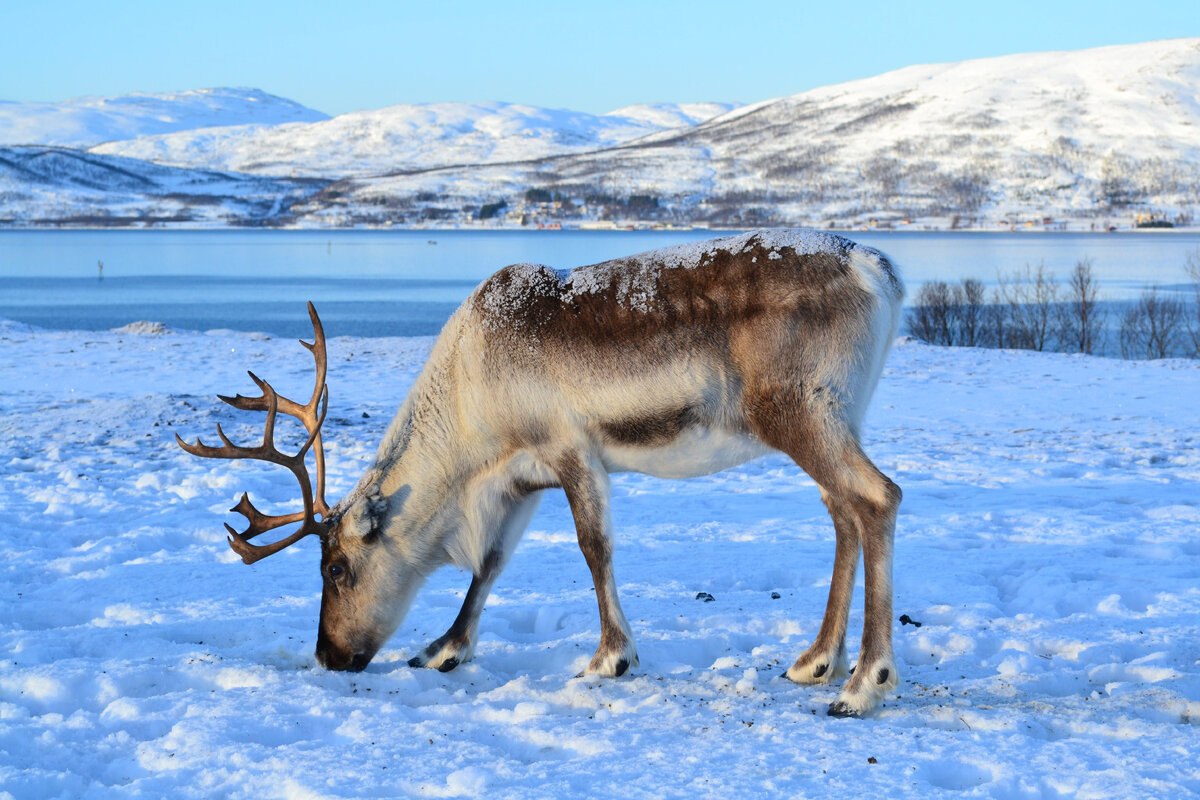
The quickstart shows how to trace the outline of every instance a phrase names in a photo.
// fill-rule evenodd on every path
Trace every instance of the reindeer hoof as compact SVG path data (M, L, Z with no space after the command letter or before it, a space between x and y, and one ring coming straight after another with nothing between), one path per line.
M408 660L408 666L414 668L419 668L423 667L425 662L423 660L419 655Z
M458 658L452 657L445 660L437 667L438 671L445 673L454 669L460 664Z
M859 718L861 715L848 704L840 701L836 701L829 706L827 713L829 716L841 718Z
M639 660L635 650L631 646L627 646L624 651L610 652L604 656L597 652L582 675L588 677L616 678L627 674L630 668L638 666Z

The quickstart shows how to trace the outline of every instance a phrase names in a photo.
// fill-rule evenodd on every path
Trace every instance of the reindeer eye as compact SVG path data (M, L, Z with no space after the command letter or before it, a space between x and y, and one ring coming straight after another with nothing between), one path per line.
M345 568L338 564L331 564L326 571L329 578L335 580L342 576L345 572Z

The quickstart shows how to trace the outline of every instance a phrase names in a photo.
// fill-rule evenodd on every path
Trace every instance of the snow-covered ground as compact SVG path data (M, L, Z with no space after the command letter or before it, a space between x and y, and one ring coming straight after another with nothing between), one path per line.
M405 661L450 624L469 580L449 568L433 577L399 631L363 674L330 673L313 660L320 586L313 540L248 568L225 546L221 522L242 489L260 499L293 497L292 476L264 465L196 460L175 447L173 433L212 438L217 420L236 438L253 438L258 420L217 403L214 392L252 391L245 367L273 380L284 393L305 394L311 361L294 341L235 333L49 332L0 322L0 502L10 519L0 542L0 798L214 797L799 797L1178 798L1200 792L1200 366L1183 360L1142 363L1057 355L896 345L870 417L866 449L905 489L896 549L896 609L923 626L894 625L901 687L871 718L842 720L824 715L836 687L798 687L779 676L817 631L834 556L831 527L812 483L783 458L769 458L708 478L672 483L629 474L614 477L618 584L638 642L641 666L617 681L574 678L593 652L599 628L590 582L561 492L548 496L485 610L476 660L446 674L409 668ZM350 488L430 347L430 339L330 339L332 409L327 423L332 497Z

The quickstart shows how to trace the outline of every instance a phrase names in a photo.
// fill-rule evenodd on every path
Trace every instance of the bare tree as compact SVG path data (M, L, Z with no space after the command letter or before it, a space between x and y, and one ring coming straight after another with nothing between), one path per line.
M1011 335L1008 323L1008 309L1001 287L997 286L992 290L991 301L985 308L983 314L983 340L986 346L1004 349L1012 346Z
M962 346L974 347L983 345L986 299L984 283L976 278L967 278L953 288L951 301L957 309L954 320L956 324L956 342Z
M928 343L951 346L981 346L983 342L986 302L986 295L983 283L977 279L967 278L960 283L952 286L944 281L933 281L924 283L917 294L913 308L909 316L909 331L916 337Z
M1054 332L1053 323L1060 288L1052 273L1046 273L1043 263L1039 265L1033 276L1032 287L1033 306L1030 315L1033 337L1032 344L1034 349L1040 351L1045 350Z
M914 305L909 317L909 328L912 335L930 344L947 345L954 345L952 317L954 313L950 288L945 281L932 281L923 284L917 294Z
M1059 289L1052 273L1046 271L1044 264L1040 264L1035 270L1027 264L1023 272L1015 272L1010 275L998 275L999 294L1006 311L1006 346L1042 351L1050 344L1054 330L1053 324Z
M1152 286L1143 292L1138 301L1128 309L1123 316L1119 334L1121 354L1125 359L1146 358L1168 358L1176 353L1184 320L1184 305L1181 300L1167 293L1161 293L1157 286Z
M1191 341L1191 357L1200 357L1200 247L1189 252L1185 257L1185 269L1192 282L1194 300L1188 316L1187 328Z
M1103 330L1104 314L1098 304L1098 286L1093 273L1091 259L1085 258L1076 263L1068 282L1066 302L1058 306L1058 337L1063 351L1091 354L1098 349Z

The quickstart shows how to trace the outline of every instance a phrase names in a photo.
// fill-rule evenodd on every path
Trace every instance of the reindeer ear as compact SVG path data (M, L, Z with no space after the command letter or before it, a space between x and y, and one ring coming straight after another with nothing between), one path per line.
M342 530L346 535L356 537L366 542L370 542L382 533L389 506L388 500L378 493L374 493L362 497L354 502L342 518Z
M387 499L380 494L375 494L367 497L367 512L364 519L369 524L368 532L362 537L365 543L375 543L380 539L389 506Z
M376 493L367 497L367 512L373 521L377 520L381 523L387 513L389 505L388 500L382 494Z

